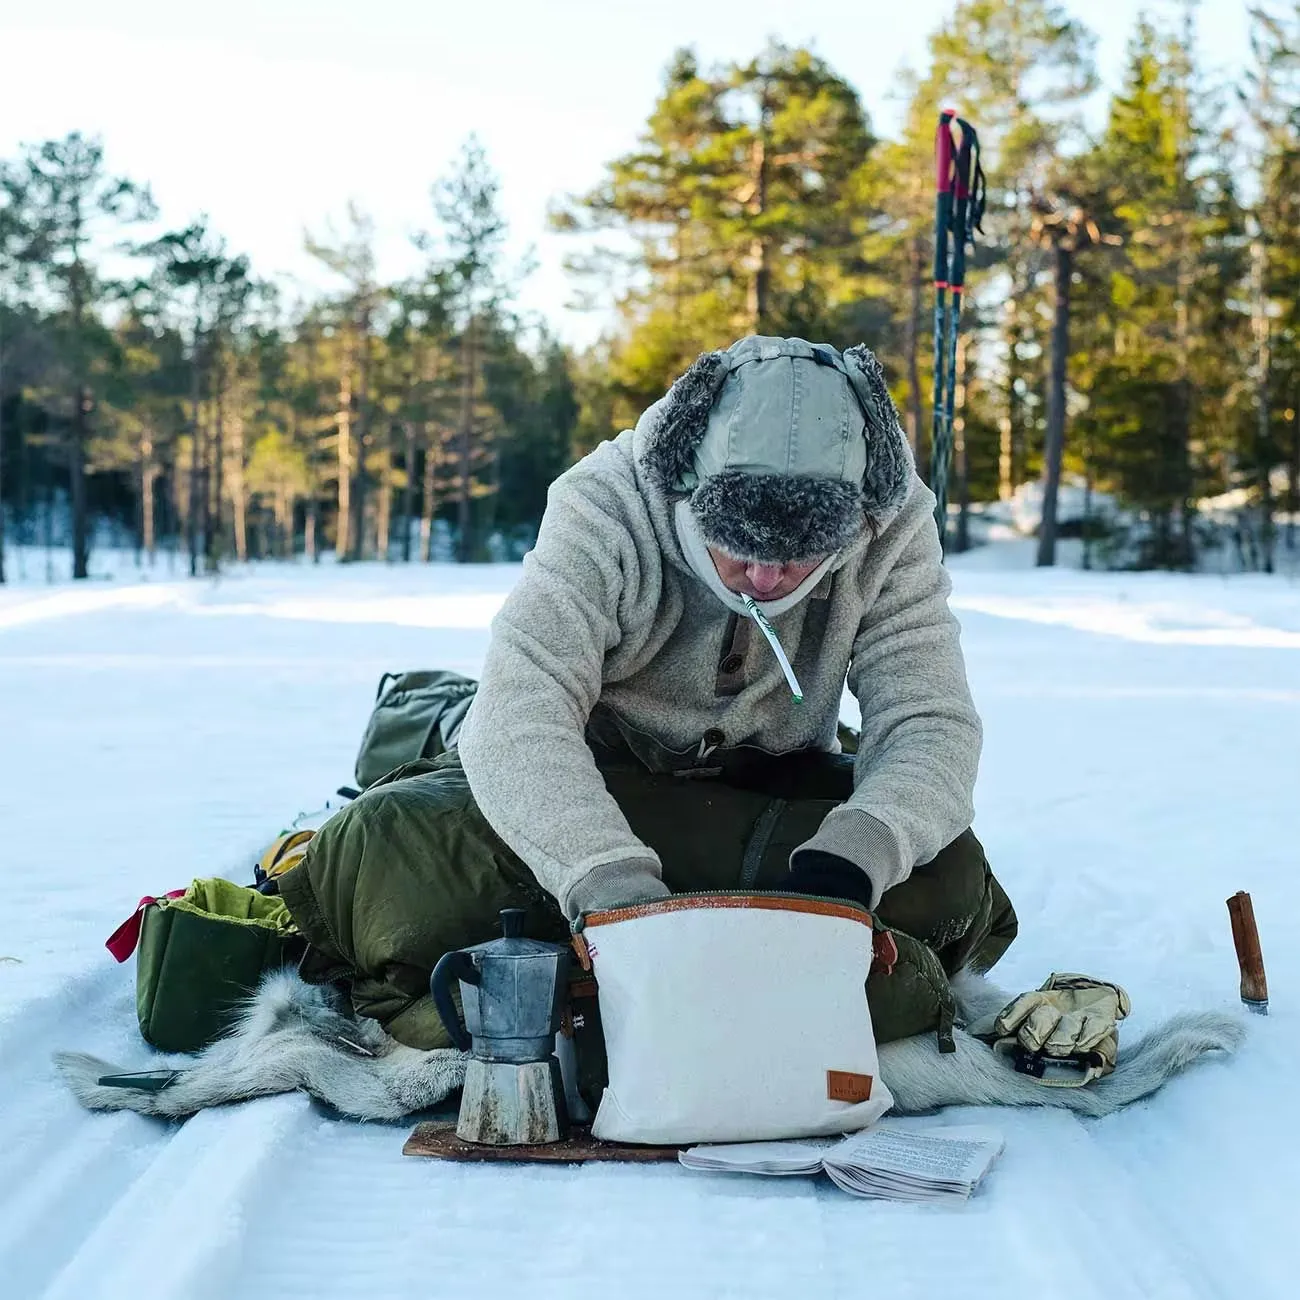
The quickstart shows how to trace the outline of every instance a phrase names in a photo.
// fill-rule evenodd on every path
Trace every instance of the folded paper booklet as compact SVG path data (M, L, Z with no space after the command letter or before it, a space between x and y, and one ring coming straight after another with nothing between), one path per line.
M891 1200L930 1201L969 1197L1005 1144L999 1131L984 1126L908 1127L885 1123L841 1139L822 1139L695 1146L679 1153L680 1163L688 1168L718 1172L743 1172L780 1176L812 1174L823 1170L838 1187L856 1195Z

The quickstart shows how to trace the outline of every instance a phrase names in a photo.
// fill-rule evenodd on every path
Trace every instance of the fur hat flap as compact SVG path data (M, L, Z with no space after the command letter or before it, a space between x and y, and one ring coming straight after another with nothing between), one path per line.
M727 352L715 351L701 354L673 384L662 401L647 434L640 460L642 469L653 484L668 495L689 492L698 481L694 466L695 453L706 432L714 402L730 370L731 358Z
M857 344L843 353L847 376L861 404L865 418L866 465L862 483L863 508L868 518L878 522L899 509L908 496L913 466L907 440L886 383L882 366L875 354L863 344Z

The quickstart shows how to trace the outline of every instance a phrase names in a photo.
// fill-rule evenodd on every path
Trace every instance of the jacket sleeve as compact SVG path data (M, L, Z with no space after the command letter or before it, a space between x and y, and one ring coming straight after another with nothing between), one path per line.
M871 879L873 908L884 891L906 879L917 864L928 862L972 823L973 794L982 742L982 726L970 694L959 639L959 624L947 605L951 588L936 530L923 518L934 497L924 490L915 493L905 509L913 530L862 619L854 643L847 681L862 710L860 745L855 764L855 790L847 802L829 814L817 834L792 855L795 863L803 850L825 851L858 864Z
M525 558L522 575L496 616L480 685L461 732L457 747L473 794L488 823L523 860L571 919L583 911L665 894L658 855L636 838L606 787L585 739L585 724L601 692L605 655L621 642L619 609L634 600L645 575L628 525L610 513L618 502L602 503L597 492L563 477L552 487L535 549Z

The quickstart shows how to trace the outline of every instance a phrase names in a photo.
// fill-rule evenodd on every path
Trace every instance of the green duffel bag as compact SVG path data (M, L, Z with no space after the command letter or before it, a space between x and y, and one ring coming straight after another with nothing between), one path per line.
M247 998L267 971L297 962L306 946L281 899L219 878L195 879L187 889L162 898L143 899L136 913L106 943L119 962L137 951L136 994L139 1028L144 1039L164 1052L195 1053L228 1031L243 999Z
M452 747L478 683L456 672L437 670L385 673L380 681L373 710L362 739L355 766L356 783L363 791L402 764L423 758L432 759Z

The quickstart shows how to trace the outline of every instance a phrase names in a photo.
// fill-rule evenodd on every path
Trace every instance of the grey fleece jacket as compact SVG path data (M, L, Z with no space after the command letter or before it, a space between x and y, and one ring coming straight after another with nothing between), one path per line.
M872 537L866 533L836 555L806 597L771 620L800 680L804 699L796 703L773 652L761 635L750 635L741 666L724 679L719 664L735 649L733 612L697 574L682 546L673 502L648 479L638 457L654 414L653 406L633 430L599 447L554 482L535 549L525 558L522 575L495 619L481 683L458 744L473 795L488 821L570 916L664 891L658 856L634 836L600 776L584 734L595 708L653 768L688 766L711 747L754 746L777 754L806 748L834 750L844 681L861 704L862 728L853 795L803 848L830 852L858 864L871 879L873 903L968 827L982 735L968 686L933 516L935 498L913 472L905 501Z

